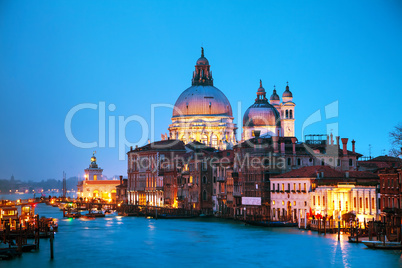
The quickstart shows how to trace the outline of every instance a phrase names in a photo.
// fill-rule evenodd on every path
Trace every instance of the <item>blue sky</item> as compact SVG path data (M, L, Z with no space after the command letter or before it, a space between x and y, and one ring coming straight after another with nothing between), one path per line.
M16 179L33 180L62 177L63 169L69 176L81 176L88 165L92 151L96 150L99 164L107 176L126 174L126 161L118 160L118 148L109 148L108 133L105 148L77 148L67 140L64 129L65 118L69 110L80 103L116 105L114 112L106 110L106 129L109 128L109 115L116 119L116 138L118 134L118 117L140 116L150 123L151 104L165 103L173 104L182 91L191 85L191 76L202 45L210 62L214 77L214 85L225 93L232 105L236 123L238 119L238 102L242 102L240 115L253 103L260 78L269 96L275 84L281 96L288 80L296 105L296 136L301 140L301 127L308 117L318 110L322 111L323 120L305 128L305 133L326 133L328 124L338 124L340 136L356 140L356 150L368 156L370 143L374 157L390 150L388 133L402 118L400 111L402 76L402 5L400 1L182 1L175 2L141 1L0 1L0 127L0 178L9 178L13 173ZM73 119L72 130L77 139L87 142L98 141L98 111L86 109L77 113ZM167 131L172 111L164 107L155 111L156 138ZM125 135L132 143L141 139L140 124L128 123ZM325 119L325 106L338 100L339 113L333 118Z

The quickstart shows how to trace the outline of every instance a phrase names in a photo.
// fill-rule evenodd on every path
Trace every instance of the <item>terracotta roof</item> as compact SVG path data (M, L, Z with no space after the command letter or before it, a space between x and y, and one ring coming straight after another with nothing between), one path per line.
M385 155L386 156L379 156L369 160L365 161L366 162L397 162L402 163L402 159L397 157L393 157Z
M293 170L273 177L274 178L313 178L317 177L317 172L324 172L324 178L341 178L345 177L344 173L340 171L338 171L328 166L310 166L308 167L301 167L303 168Z
M365 171L349 171L349 177L352 178L368 178L377 179L379 178L378 175L371 172Z
M182 141L178 140L172 140L157 141L146 145L135 149L128 152L133 152L152 151L185 151L184 143Z

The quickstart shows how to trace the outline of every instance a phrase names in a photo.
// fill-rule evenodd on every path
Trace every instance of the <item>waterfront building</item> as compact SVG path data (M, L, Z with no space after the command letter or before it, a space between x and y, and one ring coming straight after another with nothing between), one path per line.
M215 87L210 68L209 61L205 58L203 49L202 47L201 57L197 60L192 80L192 86L186 89L178 98L174 106L172 118L172 123L169 127L169 135L171 139L177 139L182 141L187 144L193 141L197 141L203 143L208 146L221 149L229 148L237 143L235 135L237 127L233 122L233 117L231 104L222 91Z
M77 189L77 198L86 198L90 199L94 198L98 198L109 201L116 201L116 186L120 184L118 180L104 180L102 175L103 169L100 168L96 162L96 158L94 154L91 158L91 162L89 166L85 171L84 180L78 182Z
M393 211L398 213L402 216L402 166L398 168L395 167L391 168L386 168L379 171L378 175L380 178L380 189L381 211Z
M290 220L295 222L299 219L306 218L313 215L320 217L326 216L337 218L339 214L352 213L357 216L360 220L365 220L377 219L378 214L377 197L377 187L379 180L378 176L370 172L354 171L340 171L327 166L310 166L291 171L271 178L271 190L272 220Z
M177 207L177 203L176 199L177 193L177 179L178 174L177 169L179 158L187 152L183 142L178 140L165 140L148 144L142 147L131 148L128 153L128 184L127 188L128 196L128 203L137 205L166 206Z
M186 145L188 152L183 157L184 161L178 178L177 191L178 208L183 208L189 210L197 210L204 214L213 214L213 202L212 198L213 194L213 169L211 163L215 150L214 148L206 146L205 144L196 141Z
M120 184L116 186L116 202L121 203L126 203L128 202L127 198L128 194L127 193L128 179L123 179L123 176L120 176Z
M381 170L387 168L396 168L400 166L402 166L402 160L401 158L389 156L385 155L386 156L379 156L374 158L368 157L370 158L364 157L363 159L365 160L358 161L358 170L365 171L376 172L376 173Z

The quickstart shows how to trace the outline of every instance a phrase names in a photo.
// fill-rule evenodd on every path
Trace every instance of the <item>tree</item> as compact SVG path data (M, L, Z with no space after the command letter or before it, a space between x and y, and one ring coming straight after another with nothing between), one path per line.
M401 156L402 150L402 123L399 123L398 125L394 127L394 128L389 134L390 140L393 147L390 151L390 155L396 157Z

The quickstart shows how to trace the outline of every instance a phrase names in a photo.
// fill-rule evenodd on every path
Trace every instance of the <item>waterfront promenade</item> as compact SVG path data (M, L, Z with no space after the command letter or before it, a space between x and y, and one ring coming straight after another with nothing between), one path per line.
M58 218L59 230L55 238L55 259L50 261L49 240L43 240L39 251L25 254L20 258L1 263L15 267L90 267L150 267L154 266L173 267L183 266L200 267L212 266L221 267L334 267L402 267L401 256L401 251L393 251L371 250L360 244L351 244L347 242L347 236L341 236L341 241L337 242L337 235L329 234L325 236L309 231L299 230L295 228L267 228L251 226L247 226L240 222L221 219L204 219L158 220L141 217L122 217L113 215L93 220L75 219L63 219L62 212L57 208L38 203L36 210L42 216Z

